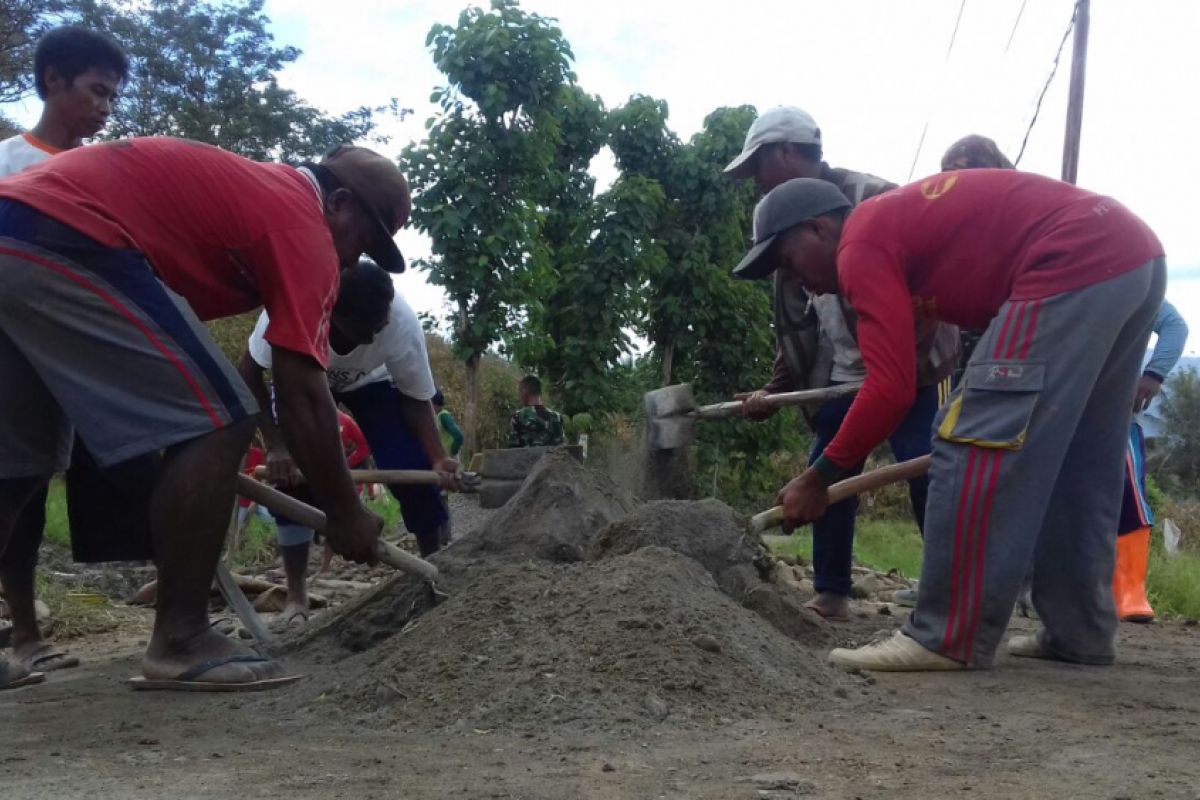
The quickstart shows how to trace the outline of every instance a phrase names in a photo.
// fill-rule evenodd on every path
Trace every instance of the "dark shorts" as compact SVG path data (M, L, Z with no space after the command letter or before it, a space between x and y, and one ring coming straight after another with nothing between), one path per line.
M258 413L249 390L183 298L164 286L140 252L105 247L23 204L0 199L0 478L43 476L67 468L74 428L100 467L110 466L211 432Z
M363 432L377 468L387 470L428 470L432 467L420 443L405 422L400 406L402 395L389 381L379 381L349 392L335 394L334 399L345 406ZM427 555L439 549L438 529L449 520L449 513L440 489L432 486L390 485L388 489L399 503L404 526L416 537L421 555ZM284 545L304 543L306 536L299 527L285 516L273 514L279 529L279 542Z

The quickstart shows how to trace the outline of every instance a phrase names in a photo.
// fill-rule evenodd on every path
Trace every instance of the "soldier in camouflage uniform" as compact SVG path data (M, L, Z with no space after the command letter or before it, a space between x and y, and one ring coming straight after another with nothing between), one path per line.
M556 446L564 443L564 429L561 414L544 406L542 399L542 384L537 376L527 375L520 382L518 388L523 407L513 414L510 420L510 433L508 443L509 448L526 447Z

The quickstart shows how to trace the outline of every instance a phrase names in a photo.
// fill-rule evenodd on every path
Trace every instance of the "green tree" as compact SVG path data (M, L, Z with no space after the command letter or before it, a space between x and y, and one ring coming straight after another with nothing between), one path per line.
M548 256L541 238L547 177L564 151L564 127L555 112L580 98L573 90L572 53L555 20L522 11L513 0L493 0L489 9L470 8L462 12L455 26L435 25L427 39L437 66L449 83L431 96L442 110L430 121L428 139L407 149L403 160L415 193L413 224L432 237L432 258L426 265L432 282L445 288L455 312L454 345L466 368L464 429L468 454L475 448L479 359L520 320L522 310L547 279Z
M1165 424L1165 452L1159 468L1190 495L1196 493L1196 487L1200 485L1200 375L1194 367L1174 371L1168 379L1164 393L1163 411Z
M754 194L751 186L730 180L720 170L739 151L746 132L755 115L754 107L719 108L705 118L702 130L685 143L669 130L666 102L636 95L624 106L612 112L610 144L624 179L636 175L660 186L667 203L652 233L667 256L644 274L645 302L638 329L652 343L662 385L690 381L700 402L729 399L734 393L760 387L769 375L774 354L769 283L738 281L729 274L749 245ZM725 475L722 493L733 500L758 502L773 493L780 475L767 464L776 450L803 452L804 440L788 413L763 424L733 422L698 426L697 469L708 487L713 471Z
M34 87L33 64L35 47L38 39L67 9L68 3L61 0L0 0L0 103L16 102L32 92Z
M667 205L660 185L639 175L619 179L610 190L589 204L588 213L579 215L585 241L559 251L552 288L530 319L549 344L537 361L556 389L554 395L561 410L571 414L586 412L595 415L619 409L624 398L622 382L614 379L614 370L619 360L631 350L629 331L638 324L639 290L646 275L658 272L666 263L666 253L653 234Z
M278 83L277 72L300 56L297 47L277 46L268 29L269 19L263 12L264 0L231 0L224 2L181 0L151 0L133 4L78 0L74 16L80 24L107 31L123 44L130 56L131 76L106 130L106 137L168 135L203 141L256 160L316 158L336 145L372 136L380 113L400 113L395 102L376 108L362 107L334 117L312 106Z

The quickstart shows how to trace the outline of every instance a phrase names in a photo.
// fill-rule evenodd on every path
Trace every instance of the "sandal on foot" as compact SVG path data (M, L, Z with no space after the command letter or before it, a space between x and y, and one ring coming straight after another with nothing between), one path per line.
M28 656L21 659L20 663L32 672L48 672L76 667L80 664L79 658L61 651L48 642L44 642Z
M125 683L135 690L163 690L197 692L238 692L261 691L276 688L300 680L301 675L289 675L246 682L218 682L197 680L205 673L218 667L233 663L267 663L273 659L253 654L238 654L205 661L186 670L173 679L159 679L140 677L131 678Z
M0 691L41 683L45 681L45 673L37 672L27 672L21 675L15 675L12 673L20 673L20 667L6 661L0 660Z
M282 618L284 625L289 628L297 628L302 627L308 623L310 618L309 611L298 608L293 610L290 614L285 614Z

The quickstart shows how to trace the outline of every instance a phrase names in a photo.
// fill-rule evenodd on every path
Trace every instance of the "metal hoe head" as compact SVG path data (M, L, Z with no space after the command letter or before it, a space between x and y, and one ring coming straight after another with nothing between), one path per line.
M695 419L687 415L697 408L691 384L680 384L660 388L644 394L644 400L647 423L647 444L653 449L674 449L686 446L693 440Z

